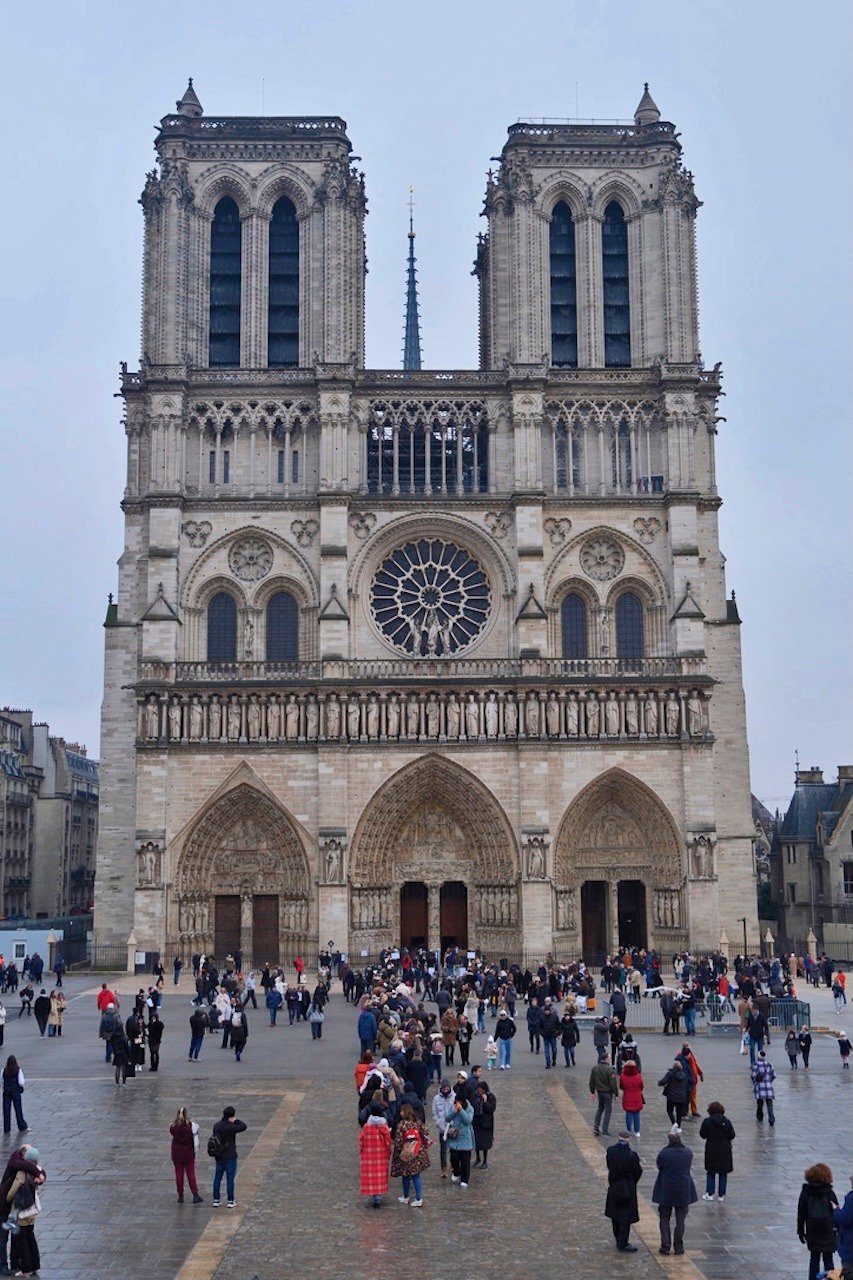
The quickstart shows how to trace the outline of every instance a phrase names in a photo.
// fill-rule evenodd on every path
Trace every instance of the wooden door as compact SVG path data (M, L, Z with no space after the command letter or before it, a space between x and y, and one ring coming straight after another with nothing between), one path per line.
M467 901L467 888L463 882L447 882L441 886L440 897L440 928L442 953L449 947L454 946L460 950L467 950L468 942Z
M646 912L646 899L645 886L642 881L620 881L618 885L618 913L619 935L616 941L620 946L643 948L647 947Z
M215 899L215 922L214 943L215 959L220 966L224 966L224 960L229 953L232 955L241 948L241 901L239 895L217 895Z
M277 895L255 895L253 899L252 943L252 962L255 967L260 967L267 961L274 964L280 963L279 946L279 899Z
M428 913L426 884L420 882L407 882L401 887L400 898L400 945L412 950L427 945Z
M607 949L607 928L608 884L602 881L585 881L581 889L581 908L583 959L589 965L597 965L603 962Z

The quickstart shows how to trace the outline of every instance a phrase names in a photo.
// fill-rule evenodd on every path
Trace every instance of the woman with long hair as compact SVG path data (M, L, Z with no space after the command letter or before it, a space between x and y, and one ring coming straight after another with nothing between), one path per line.
M25 1077L14 1054L8 1056L2 1075L2 1095L3 1129L7 1135L11 1130L11 1112L14 1107L19 1132L26 1132L28 1128L22 1109L22 1096L25 1085Z
M198 1141L199 1126L191 1118L186 1107L182 1106L177 1111L174 1122L170 1127L171 1141L171 1158L173 1163L177 1190L178 1203L184 1203L184 1186L185 1174L195 1204L201 1204L203 1200L199 1193L195 1170L195 1159Z
M428 1146L430 1141L425 1126L418 1118L410 1105L404 1104L400 1110L400 1116L393 1132L393 1142L390 1174L402 1177L402 1194L398 1199L400 1203L418 1207L423 1206L423 1196L421 1175L429 1166Z

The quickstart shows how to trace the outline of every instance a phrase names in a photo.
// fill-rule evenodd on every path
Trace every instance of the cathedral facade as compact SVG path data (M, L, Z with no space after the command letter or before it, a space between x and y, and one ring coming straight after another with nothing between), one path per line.
M479 948L489 956L594 956L617 945L712 948L747 931L757 946L748 761L737 608L725 591L714 462L720 368L705 369L698 350L694 189L673 124L665 122L647 91L627 125L516 123L484 195L488 230L478 241L480 369L421 371L411 251L405 366L394 371L364 368L365 189L341 118L206 117L191 86L156 135L157 167L145 181L143 339L139 370L121 370L127 444L125 535L116 602L108 607L95 927L97 940L186 955L196 951L284 961L332 940L353 958L396 944Z

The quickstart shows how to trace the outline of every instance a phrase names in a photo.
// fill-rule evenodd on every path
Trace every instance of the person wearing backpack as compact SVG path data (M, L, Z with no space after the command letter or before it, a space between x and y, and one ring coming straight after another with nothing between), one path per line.
M810 1253L808 1280L815 1280L822 1263L824 1272L832 1269L838 1237L833 1211L839 1204L832 1185L832 1171L826 1164L819 1163L806 1169L797 1209L797 1233L800 1241L806 1245Z
M429 1140L425 1126L418 1118L411 1106L405 1104L401 1107L399 1119L393 1131L393 1142L390 1175L402 1178L402 1194L398 1197L399 1203L419 1207L423 1206L423 1193L421 1175L430 1165L428 1150ZM415 1199L410 1199L413 1190Z
M238 1158L236 1147L236 1136L246 1130L246 1124L237 1118L235 1106L228 1106L223 1109L222 1119L215 1124L207 1147L209 1156L215 1160L212 1207L220 1207L221 1203L220 1195L223 1175L226 1179L227 1207L235 1207L235 1186Z
M236 1004L233 1009L230 1019L230 1039L235 1055L235 1060L239 1062L245 1049L248 1036L248 1021L242 1005Z

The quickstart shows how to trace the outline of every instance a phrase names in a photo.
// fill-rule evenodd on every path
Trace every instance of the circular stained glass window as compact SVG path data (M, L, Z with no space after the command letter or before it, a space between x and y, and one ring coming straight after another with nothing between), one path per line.
M387 640L401 650L413 656L443 656L459 652L472 643L483 630L489 615L491 596L488 580L479 563L466 551L453 543L438 539L420 539L401 546L384 561L372 581L370 601L373 618Z

